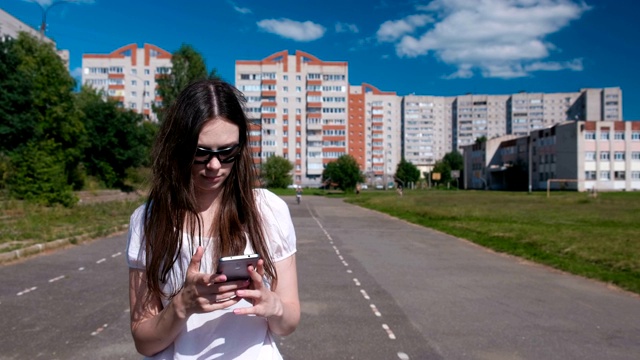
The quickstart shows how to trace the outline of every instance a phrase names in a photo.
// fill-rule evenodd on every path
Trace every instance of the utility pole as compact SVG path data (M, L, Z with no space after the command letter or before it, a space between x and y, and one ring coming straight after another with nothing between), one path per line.
M46 30L47 25L46 18L47 20L47 15L50 9L60 4L71 3L75 1L67 0L61 0L56 2L55 2L50 5L46 7L39 3L40 2L35 2L40 8L42 12L42 18L41 22L40 29L39 29L41 37L44 38Z

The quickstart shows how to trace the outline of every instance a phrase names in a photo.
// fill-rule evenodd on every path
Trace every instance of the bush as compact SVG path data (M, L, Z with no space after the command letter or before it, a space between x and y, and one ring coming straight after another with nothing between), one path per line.
M49 206L60 204L66 207L70 207L77 203L77 199L73 194L71 185L67 184L67 177L65 170L64 153L53 140L47 140L40 142L31 142L13 153L11 157L11 165L7 182L10 195L15 198L30 201Z

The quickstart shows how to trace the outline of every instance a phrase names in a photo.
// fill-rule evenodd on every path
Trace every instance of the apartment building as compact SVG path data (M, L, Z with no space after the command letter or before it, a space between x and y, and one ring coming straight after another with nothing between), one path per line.
M58 55L62 60L68 71L69 67L70 55L68 50L62 49L57 49L56 43L51 39L45 36L35 29L9 14L2 9L0 9L0 41L6 38L17 38L20 32L25 32L49 44L51 44L56 51Z
M403 155L405 159L418 167L421 173L430 172L435 162L443 158L445 154L452 151L454 131L458 131L454 126L452 111L453 112L456 97L448 97L417 95L411 95L403 96L402 103L402 125Z
M294 164L294 183L306 186L316 186L321 184L322 173L326 164L345 154L352 154L372 181L383 181L394 173L401 156L400 126L401 122L400 99L395 93L382 91L368 84L349 86L348 62L324 61L312 55L299 50L292 54L285 50L273 54L261 60L237 60L235 68L235 85L247 98L247 114L253 125L249 136L255 164L259 165L274 155L283 156Z
M162 101L156 90L157 85L156 79L163 74L169 73L172 65L170 53L152 44L144 44L142 48L135 44L131 44L120 48L108 54L82 54L82 84L104 91L106 95L116 100L124 107L145 115L150 121L157 121L157 117L153 112L152 107L154 103L158 104Z
M602 88L600 89L582 89L578 92L556 93L529 93L523 92L506 95L478 95L470 94L452 97L424 96L408 95L403 98L404 148L404 155L407 160L420 167L422 171L427 171L448 152L455 150L462 152L465 147L475 143L478 138L492 139L506 135L526 136L531 132L570 120L583 120L606 121L622 119L622 93L620 88Z
M465 166L464 187L474 189L520 189L529 187L533 190L552 189L572 189L580 191L595 189L599 191L640 190L640 122L610 121L569 121L531 132L528 136L519 136L512 135L465 146L464 158Z
M351 85L349 89L349 113L348 124L349 128L348 139L348 153L357 160L366 177L369 184L385 186L388 182L394 182L393 178L396 168L402 157L402 140L401 97L394 92L388 92L382 91L369 84L364 83L357 86Z

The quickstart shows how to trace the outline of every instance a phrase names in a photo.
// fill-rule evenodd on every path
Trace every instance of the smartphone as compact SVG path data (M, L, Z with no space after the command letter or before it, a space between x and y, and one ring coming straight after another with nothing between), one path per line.
M252 254L248 255L244 255L224 257L219 259L217 273L227 275L227 281L246 280L250 278L248 270L248 266L251 265L256 269L257 267L257 263L260 257L259 254Z

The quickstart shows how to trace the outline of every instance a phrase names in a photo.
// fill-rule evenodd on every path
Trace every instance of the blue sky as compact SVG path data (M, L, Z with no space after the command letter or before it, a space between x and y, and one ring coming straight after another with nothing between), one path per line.
M82 53L108 53L131 43L151 43L173 53L183 43L190 44L203 55L210 69L215 68L222 77L233 83L235 60L260 60L276 52L302 50L326 61L348 61L349 77L351 85L368 83L384 91L396 91L399 96L408 94L446 96L473 94L508 94L518 92L573 92L582 88L621 87L623 94L623 116L625 120L640 120L640 72L637 67L640 56L640 0L432 0L307 0L194 0L190 1L148 0L75 0L74 3L56 5L47 12L47 35L55 39L59 47L70 50L72 74L80 74ZM2 0L0 7L22 21L37 28L43 12L33 0ZM52 0L36 0L46 8Z

